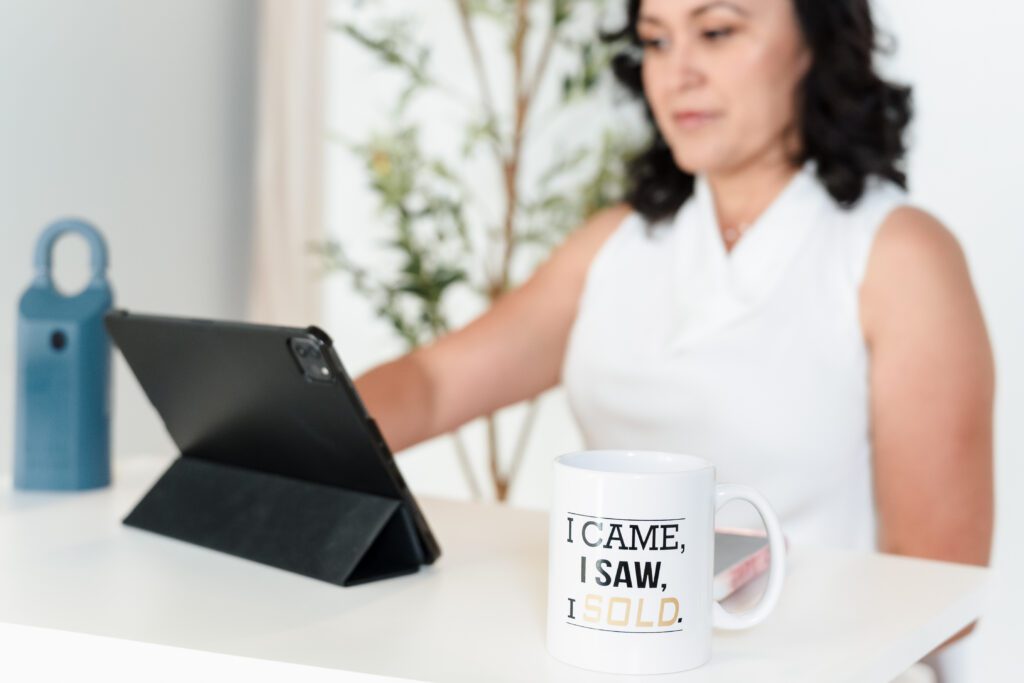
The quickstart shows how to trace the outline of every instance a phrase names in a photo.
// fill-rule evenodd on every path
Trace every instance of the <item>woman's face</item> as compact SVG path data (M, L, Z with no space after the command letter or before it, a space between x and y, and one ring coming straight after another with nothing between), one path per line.
M810 52L803 41L791 0L641 0L637 29L643 48L642 78L645 93L658 127L670 147L677 165L688 173L728 173L760 159L784 158L796 140L796 91L811 62Z

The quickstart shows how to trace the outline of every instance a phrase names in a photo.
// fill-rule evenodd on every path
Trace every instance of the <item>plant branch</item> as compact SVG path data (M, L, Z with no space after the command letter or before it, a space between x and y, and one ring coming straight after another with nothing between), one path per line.
M497 501L504 501L507 488L506 481L500 470L497 427L496 414L492 412L486 416L489 463L490 470L495 487Z
M545 39L540 57L534 71L528 90L528 95L531 102L535 100L540 85L547 70L553 49L557 42L557 25L553 22Z
M480 92L481 99L488 119L488 127L495 127L498 120L497 111L485 67L482 54L472 21L468 0L455 0L459 15L464 36L471 54L471 59ZM498 140L492 140L492 146L498 159L504 157Z
M468 451L463 441L460 433L456 430L451 433L452 439L454 443L458 462L468 485L472 496L474 500L480 500L482 495L469 461Z
M371 51L386 63L390 64L405 71L416 84L423 85L431 85L435 82L422 68L399 50L392 41L385 38L371 36L352 24L345 22L336 21L332 23L332 28L348 36Z
M507 486L506 495L507 495L516 479L519 468L525 454L530 434L532 430L538 411L540 397L538 396L530 400L527 407L527 413L520 428L514 452L513 460L506 476Z
M529 29L528 0L517 0L516 5L515 26L512 43L513 65L513 74L514 120L511 151L503 166L506 195L506 209L503 227L504 249L501 265L499 282L494 285L492 299L506 292L510 283L511 263L516 244L515 233L515 219L518 201L518 173L521 160L524 127L529 108L530 100L525 85L525 66L524 62L525 42Z

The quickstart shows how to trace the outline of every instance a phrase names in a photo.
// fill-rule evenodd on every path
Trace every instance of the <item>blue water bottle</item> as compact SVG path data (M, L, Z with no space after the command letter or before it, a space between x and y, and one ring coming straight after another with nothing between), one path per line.
M112 306L112 292L106 278L107 252L102 236L92 225L72 218L51 224L42 234L36 246L34 279L19 303L14 487L29 490L80 490L107 486L110 481L109 397L110 393L110 344L103 326L103 316ZM53 246L61 236L74 231L85 238L91 249L91 277L86 287L76 295L68 297L57 290L51 272Z

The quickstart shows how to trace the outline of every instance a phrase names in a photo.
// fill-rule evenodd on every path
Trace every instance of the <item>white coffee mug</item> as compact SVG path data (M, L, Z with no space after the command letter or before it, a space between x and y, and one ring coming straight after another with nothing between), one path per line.
M785 548L779 520L764 497L751 487L716 483L714 466L706 460L688 455L648 451L604 450L567 453L554 460L553 500L550 513L547 648L554 658L585 669L624 674L652 674L678 672L698 667L710 660L712 628L741 629L756 625L767 617L778 601L784 580ZM731 613L713 599L714 521L716 510L733 499L747 500L759 511L767 530L771 556L770 574L764 595L755 607L744 613Z

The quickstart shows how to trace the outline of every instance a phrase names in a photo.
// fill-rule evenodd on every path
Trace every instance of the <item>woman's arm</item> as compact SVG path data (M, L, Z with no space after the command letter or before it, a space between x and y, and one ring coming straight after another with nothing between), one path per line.
M393 361L377 367L358 378L355 384L369 412L373 415L391 448L396 452L428 438L449 431L474 418L539 394L558 383L564 351L590 262L600 247L629 211L624 205L601 211L573 233L523 285L500 298L487 312L462 329Z
M871 356L870 382L875 496L879 517L879 547L884 552L979 565L989 564L993 529L992 417L994 386L993 359L987 332L961 248L952 234L930 215L909 207L895 210L880 228L873 245L861 291L861 318ZM971 632L973 624L946 642L943 646Z

